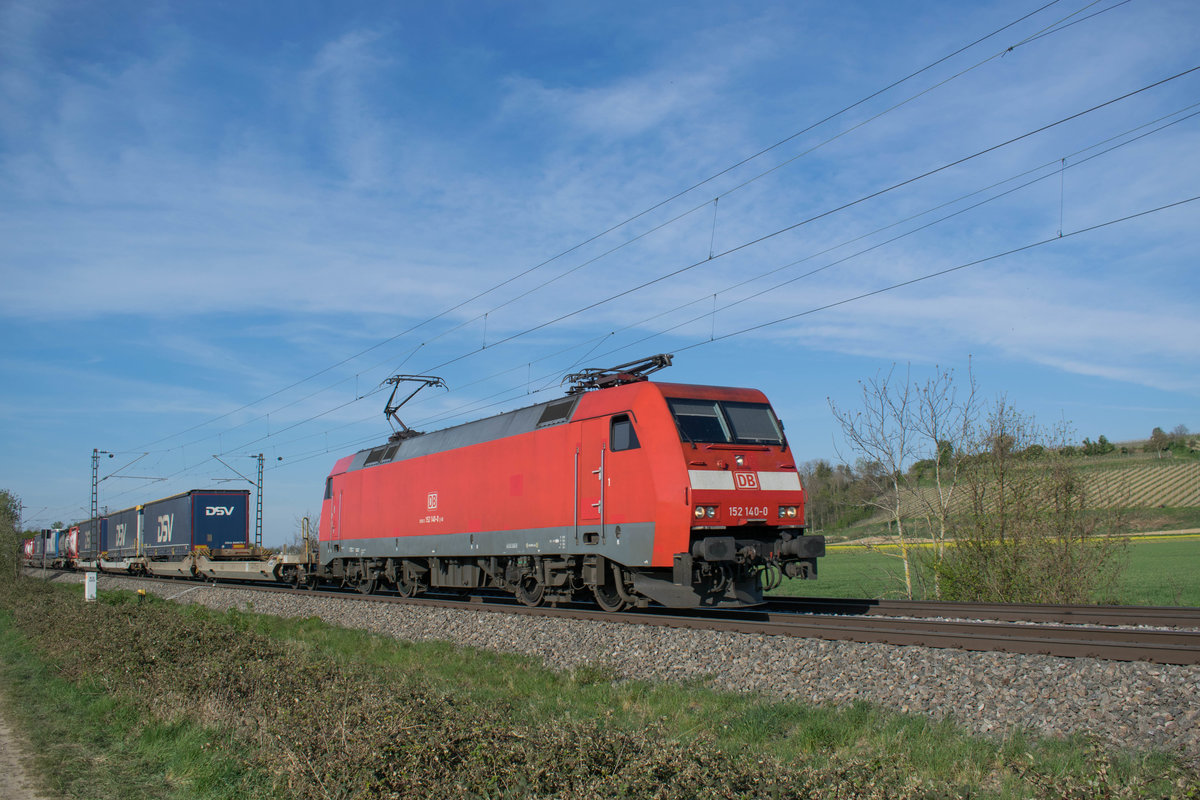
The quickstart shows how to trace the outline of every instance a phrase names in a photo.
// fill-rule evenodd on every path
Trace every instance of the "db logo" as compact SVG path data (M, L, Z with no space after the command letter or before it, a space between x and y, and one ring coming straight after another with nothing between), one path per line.
M736 489L753 489L758 490L760 487L757 473L749 472L734 472L733 475Z
M437 492L430 492L427 496L427 510L434 510L438 508L438 496Z

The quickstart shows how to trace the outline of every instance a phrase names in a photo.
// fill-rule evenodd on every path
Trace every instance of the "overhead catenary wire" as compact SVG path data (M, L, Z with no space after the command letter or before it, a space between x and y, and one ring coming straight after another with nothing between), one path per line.
M1200 194L1181 200L1044 239L978 259L913 278L794 314L781 317L721 335L715 341L721 341L750 333L768 327L895 290L1040 247L1066 239L1097 231L1115 225L1182 206L1200 200ZM697 348L713 342L702 341L674 349L680 352Z
M830 262L825 265L775 284L722 306L718 311L724 311L753 299L766 295L794 282L809 277L912 235L933 226L1050 178L1062 172L1058 171L1046 173L949 214ZM1072 163L1067 169L1079 167L1120 147L1125 146L1174 125L1200 115L1200 111L1196 111L1153 130ZM870 234L865 234L850 241L857 241L902 223L952 204L978 193L974 192L948 203L896 223L877 229ZM742 286L766 276L811 259L811 255L796 261L725 288L723 292ZM710 316L707 312L691 318L638 342L643 342L650 338L687 326ZM1042 166L1010 178L979 191L983 191L1022 178L1059 162L1050 162ZM824 254L845 246L846 242L814 255ZM698 298L680 308L699 302L706 298ZM1061 222L1058 231L1058 236L1062 236ZM1086 151L1079 151L1074 156Z
M841 305L952 272L1046 244L1066 236L1075 236L1160 211L1176 207L1193 201L1198 198L1189 199L1130 215L1066 234L1049 238L1017 248L933 273L839 301L738 331L707 339L682 347L672 347L677 351L693 349L701 346L782 322ZM481 404L477 402L471 403L464 409L458 409L454 414L424 420L423 424L475 412L485 408L501 404L500 403ZM354 441L364 443L378 440L378 434ZM513 389L507 389L492 396L512 395ZM627 345L603 355L613 354L632 345ZM661 333L645 338L649 339ZM1024 188L1027 183L1017 188Z
M304 384L452 313L487 295L500 289L636 221L813 130L851 111L926 72L1058 4L1062 0L1052 0L970 42L846 106L707 177L578 243L400 332L251 402L181 430L136 447L136 451L147 450L157 445L229 417ZM1046 35L1063 22L1059 20L1042 30L1038 36ZM1064 19L1069 19L1100 1L1095 0L1082 9L1067 15ZM1030 41L1028 37L1007 50Z
M540 285L532 290L525 292L517 297L522 297L526 296L536 290L544 287L555 281L560 279L566 275L571 273L579 269L580 267L594 262L605 255L609 254L623 247L628 245L630 242L635 241L651 232L662 228L664 224L669 224L675 221L692 213L707 204L706 203L691 209L683 214L677 216L677 217L673 218L662 225L656 226L649 231L639 235L628 241L623 243L601 255L595 258L585 261L583 265L580 265L571 269L566 272L559 275ZM297 404L305 399L308 399L319 394L329 390L345 382L348 379L343 379L334 383L322 388L301 398L294 400L290 403L289 403L281 408L286 408ZM338 410L347 406L350 403L342 403L330 409L326 409L325 411L318 413L318 414L308 418L288 427L290 429L298 426L312 420L320 417ZM1028 37L1012 47L1018 46L1032 40L1036 38L1040 38L1041 36L1045 35L1053 30L1055 26L1061 23L1055 23L1055 25L1049 26L1039 33L1032 37ZM754 178L749 181L744 182L736 187L734 187L734 190L743 187L759 177L760 177L776 170L783 165L777 165L766 172L760 174ZM461 360L461 358L464 358L477 352L480 352L488 348L486 341L486 332L485 334L485 338L483 346L479 348L479 350L469 352L461 356L457 359L455 359L447 363L453 363L453 361ZM997 54L992 56L965 70L956 74L958 75L965 74L965 72L969 71L982 64L997 57L1001 54ZM353 360L353 358L356 358L376 348L374 346L363 351L362 351L349 359L345 360L334 366L335 367L345 363L349 360ZM268 436L260 437L256 439L238 446L249 446L254 444L265 439L271 438L271 434L266 435ZM356 400L371 396L376 393L375 391L369 392L365 395L359 395L356 390ZM234 429L241 427L247 424L249 424L255 420L262 418L261 414L259 417L247 421L238 426L234 426L233 430ZM457 326L454 326L451 331L459 329L465 325L470 324L471 320L467 320L466 322L461 323ZM419 350L420 348L425 346L426 342L422 342L421 344L410 353L409 358ZM714 202L714 238L715 236L715 214L716 204L719 200L719 197L714 199L713 204ZM751 160L761 154L767 152L775 147L774 145L772 148L768 148L755 156L750 157L750 159L746 159L746 161ZM517 298L513 298L495 307L498 308L502 307L512 302ZM205 440L208 438L211 438L211 434L209 437L203 437L194 441L190 444L195 444ZM545 327L545 325L553 324L556 322L560 321L565 318L559 318L555 320L552 320L549 322L540 327ZM551 259L543 263L549 263L554 260L571 251L564 251L564 253L559 256L556 256L555 259ZM315 374L308 379L310 379L316 375L323 374L333 368L332 367ZM492 345L503 343L510 340L516 336L512 337L509 337L496 343ZM636 291L644 287L648 284L644 284L629 291ZM781 231L777 231L772 234L768 234L768 236L763 238L769 238L774 235L778 235ZM790 163L800 156L795 156L784 163ZM304 380L296 384L293 384L286 388L293 388L297 385L304 382ZM710 260L718 256L712 253L710 248ZM751 243L743 244L742 247L748 246L748 244L752 244L756 243L762 240L757 240ZM865 122L861 123L850 129L852 130L858 127L861 127ZM1116 7L1116 5L1121 5L1125 3L1119 3L1109 8L1104 10L1109 10ZM927 89L915 96L919 96L931 90ZM908 76L910 78L919 73L925 70L920 70L912 75ZM823 122L833 118L838 115L836 114L822 121ZM435 339L440 337L440 336L444 335L449 332L444 332L438 335ZM393 337L387 341L395 340L399 335L403 335L403 331L402 334L397 335L397 337ZM731 252L735 252L732 250L721 254L719 255L726 255ZM486 325L487 311L483 316ZM840 209L835 209L826 213L833 213ZM892 107L892 109L899 107L899 105L903 105L903 103L902 103ZM876 119L883 114L880 114L870 119ZM454 309L449 310L454 310L463 306L459 305L454 307ZM809 222L813 220L808 220L797 224L805 224L805 222ZM1005 52L1009 52L1014 48L1010 47ZM941 85L948 81L943 81L936 85ZM843 132L837 135L838 136L845 135L843 134L847 131L843 131ZM948 165L942 168L947 168L954 165ZM437 318L438 317L434 317L427 321L427 322ZM630 221L637 218L638 217L630 218ZM822 123L816 123L813 127ZM686 194L686 191L679 195ZM793 137L789 137L789 139L796 137L794 135ZM408 358L404 359L407 363ZM434 369L441 368L439 367L434 367ZM1068 18L1073 15L1068 15L1067 19ZM917 176L919 177L914 179L915 180L922 176ZM1094 5L1097 3L1093 3L1090 5ZM963 52L961 50L955 52ZM883 191L891 191L889 189ZM536 328L531 330L536 330L539 328ZM782 144L782 140L781 142L777 144ZM672 277L669 275L665 277ZM517 335L524 335L523 333ZM1047 5L1042 8L1048 7ZM1053 4L1047 4L1052 6ZM1102 13L1101 11L1096 13ZM1122 97L1117 99L1123 99ZM907 100L903 102L909 102ZM846 108L852 108L852 106ZM1081 113L1087 113L1086 111ZM746 163L744 161L740 163ZM572 248L573 250L578 248ZM581 313L580 311L575 313ZM438 315L443 317L444 315ZM478 320L478 317L474 318ZM193 431L196 428L192 428ZM628 294L629 292L623 293ZM1074 13L1079 13L1078 11ZM977 41L982 41L981 39ZM784 142L788 140L783 140ZM701 183L697 185L702 185ZM641 216L640 214L636 216ZM620 225L616 227L621 227ZM469 300L465 302L470 302ZM587 308L583 310L588 310ZM907 80L907 78L903 80ZM840 114L841 112L837 112ZM837 138L836 136L833 138ZM970 158L975 156L971 156ZM420 323L423 325L424 323ZM446 363L445 361L443 365ZM714 321L715 323L715 316ZM533 332L529 331L527 332ZM1062 26L1065 27L1067 26ZM989 37L984 37L987 38ZM965 49L967 48L962 48ZM944 60L946 59L941 59ZM939 63L941 62L936 62ZM892 84L895 85L897 84ZM885 90L880 90L883 91ZM866 120L869 121L871 120ZM795 134L798 135L800 134ZM810 151L805 151L808 152ZM891 187L894 188L896 187ZM868 199L870 198L865 198ZM619 295L622 296L624 295ZM384 343L379 343L382 344ZM235 412L230 412L233 413ZM163 440L158 440L161 441Z
M731 255L803 226L866 202L903 187L961 165L975 159L1087 115L1200 70L1198 65L1047 124L941 165L817 214L729 248L713 256L689 264L632 287L502 338L492 343L491 347L511 341L591 310L663 281L677 276L716 259ZM428 369L435 371L477 354L481 350L472 350L453 358L445 360Z
M752 299L774 291L784 286L850 260L1006 196L1053 176L1056 173L1048 173L1037 177L966 207L834 261L826 265L747 296L723 306L720 310L725 310ZM920 213L854 238L843 243L734 284L721 290L722 293L795 265L818 255L829 252L950 205L992 188L1026 177L1055 164L1056 160L1006 179ZM1152 130L1145 132L1072 163L1071 167L1078 167L1094 159L1179 123L1196 117L1200 112L1193 112ZM613 355L708 317L711 312L704 312L667 329L601 354L605 356ZM1190 110L1200 104L1194 104L1181 110L1092 145L1067 156L1074 157L1128 135L1148 126ZM667 311L626 326L633 328L671 312L707 300L710 295L704 295ZM710 342L714 336L710 330Z
M715 237L717 208L721 197L728 197L806 156L871 123L919 98L984 65L1003 56L1021 46L1059 29L1066 29L1059 24L1083 10L1081 9L1055 22L1038 33L1000 51L938 82L871 116L820 141L797 154L754 175L727 189L711 200L706 200L623 241L492 307L481 315L470 317L424 341L424 345L462 329L499 310L531 295L570 275L685 219L712 204L714 214L708 261L715 258L712 248ZM864 100L822 120L705 181L691 187L697 188L831 120L862 103ZM868 100L925 71L923 69L871 96ZM643 216L645 212L604 233L610 233ZM690 188L656 206L653 210L688 193ZM544 266L578 248L573 248L538 266ZM1122 0L1105 11L1131 1ZM1094 0L1085 9L1097 4L1101 0ZM962 48L953 56L968 48Z

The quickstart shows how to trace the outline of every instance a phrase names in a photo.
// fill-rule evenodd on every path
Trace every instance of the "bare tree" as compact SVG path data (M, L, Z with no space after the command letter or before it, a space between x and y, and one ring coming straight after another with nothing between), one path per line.
M923 516L932 542L935 567L933 571L934 596L941 597L940 573L936 566L944 559L951 536L951 514L957 499L966 446L973 434L979 413L976 381L968 363L966 386L961 393L955 385L953 369L938 369L937 374L915 389L917 401L912 424L919 439L918 448L933 453L931 470L933 478L932 492L919 485L920 474L910 486Z
M848 444L862 459L878 464L880 469L867 479L873 486L874 494L869 504L884 512L894 528L903 568L905 596L913 598L913 580L909 540L902 511L905 492L905 468L910 458L916 431L916 404L907 371L902 382L894 379L895 366L888 373L860 383L862 394L862 408L853 411L841 409L829 398L829 404Z
M305 532L307 531L309 538L309 546L314 550L317 546L319 516L308 512L302 516L294 517L294 526L291 536L280 548L281 552L288 553L305 553Z
M878 470L860 470L874 488L874 496L868 502L885 513L895 533L903 568L905 596L914 597L913 538L920 520L934 546L933 592L941 594L936 563L943 559L950 536L950 515L955 504L965 444L969 440L978 415L977 386L969 367L966 387L960 392L955 383L953 369L940 368L923 383L913 383L910 370L906 370L903 381L896 379L894 365L887 375L860 383L863 399L862 410L846 411L829 402L849 446L860 456L860 462L879 464ZM926 473L932 476L932 487L923 486Z

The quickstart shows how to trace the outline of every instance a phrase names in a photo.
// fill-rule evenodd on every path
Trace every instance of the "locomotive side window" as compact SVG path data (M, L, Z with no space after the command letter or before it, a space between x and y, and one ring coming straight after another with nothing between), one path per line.
M325 489L324 499L329 500L332 496L332 476L327 478Z
M538 421L537 426L539 428L564 422L570 417L576 403L577 398L570 398L569 400L553 403L547 406L543 411Z
M628 415L621 415L612 418L611 426L610 445L613 452L635 449L641 447L632 423Z
M715 401L684 399L667 399L683 440L693 442L771 445L781 445L783 441L782 429L770 406L766 404L728 401Z

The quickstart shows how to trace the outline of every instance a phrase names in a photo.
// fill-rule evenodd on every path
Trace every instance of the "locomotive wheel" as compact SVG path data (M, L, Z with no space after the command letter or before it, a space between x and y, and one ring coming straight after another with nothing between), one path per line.
M526 606L535 607L542 605L545 593L545 586L532 575L527 575L520 579L515 588L515 594L518 600Z
M355 585L358 592L364 595L369 595L374 593L377 587L378 581L376 578L362 579Z
M594 586L592 591L597 605L604 611L613 613L622 611L628 608L628 604L620 596L615 587L610 584Z
M396 590L400 596L408 598L416 596L423 588L417 580L407 580L403 573L398 573L395 583Z

